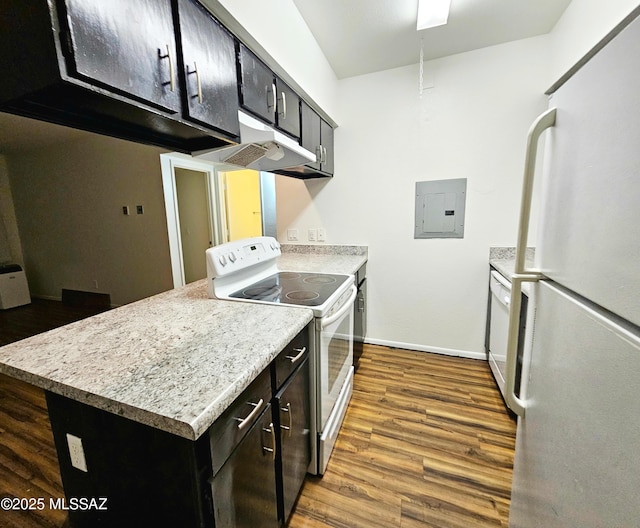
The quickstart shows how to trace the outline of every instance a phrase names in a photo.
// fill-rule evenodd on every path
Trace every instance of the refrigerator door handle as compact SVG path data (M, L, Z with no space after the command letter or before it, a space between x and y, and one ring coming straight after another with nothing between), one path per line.
M535 120L529 130L527 140L520 213L515 262L515 273L512 278L511 301L509 308L509 318L507 348L507 359L505 387L505 400L510 409L519 416L524 417L526 405L525 401L515 395L515 385L518 341L519 337L522 288L522 282L534 282L539 280L543 277L539 272L525 269L525 257L527 246L534 176L539 140L543 132L548 128L555 125L557 109L553 108L546 111Z

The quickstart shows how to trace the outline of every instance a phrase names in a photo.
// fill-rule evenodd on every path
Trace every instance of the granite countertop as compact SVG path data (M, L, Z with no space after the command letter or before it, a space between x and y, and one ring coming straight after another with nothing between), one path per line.
M180 288L171 290L0 348L0 372L72 399L192 440L202 435L251 382L266 368L277 355L313 318L313 312L306 308L208 299L205 279ZM283 245L277 266L282 270L354 274L367 260L367 248L363 246L331 246Z
M192 440L203 434L224 411L313 317L310 309L208 299L206 281L202 280L0 348L0 372L70 398Z
M282 244L281 249L282 253L277 262L278 269L285 271L299 271L333 273L350 274L355 274L358 270L368 259L368 246L324 245L294 245Z
M516 247L491 247L489 255L489 264L495 268L500 274L510 281L515 272L515 257ZM535 253L535 248L527 248L527 251L525 255L525 266L532 269Z

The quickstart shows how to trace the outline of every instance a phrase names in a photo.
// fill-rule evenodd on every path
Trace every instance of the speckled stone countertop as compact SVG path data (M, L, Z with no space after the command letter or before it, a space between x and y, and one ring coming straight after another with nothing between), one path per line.
M355 274L358 270L368 259L368 246L324 245L298 245L282 244L281 249L282 253L277 262L278 269L285 271L302 271L332 273Z
M206 280L202 280L98 315L0 348L0 372L70 398L192 440L203 434L224 411L312 318L312 311L308 309L208 299L206 289Z
M510 281L515 272L515 259L516 247L491 247L489 254L489 264L493 267L506 278ZM533 267L533 262L535 254L535 248L527 248L525 256L525 265L528 267Z

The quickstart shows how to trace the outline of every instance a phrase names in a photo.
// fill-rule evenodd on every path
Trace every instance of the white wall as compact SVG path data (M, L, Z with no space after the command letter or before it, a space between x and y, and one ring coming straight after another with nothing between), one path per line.
M86 138L36 151L7 156L7 166L23 251L25 268L32 295L60 299L62 288L110 293L112 304L120 305L170 289L173 285L169 254L167 229L160 169L160 149L87 133ZM135 214L135 205L144 205L144 215ZM121 212L124 205L130 206L131 215L126 216Z
M277 178L280 240L286 240L286 227L298 227L304 239L308 227L326 227L328 243L369 245L369 340L417 348L479 356L483 348L488 276L488 248L492 245L514 245L518 205L513 198L519 197L526 132L531 122L546 106L543 81L546 77L546 38L534 38L425 63L426 76L435 86L418 96L418 65L342 80L339 90L341 125L336 131L336 174L332 180L298 181L281 177ZM415 182L452 178L468 178L465 239L413 240Z
M572 0L565 12L550 34L550 75L549 86L566 72L635 8L640 4L637 0Z

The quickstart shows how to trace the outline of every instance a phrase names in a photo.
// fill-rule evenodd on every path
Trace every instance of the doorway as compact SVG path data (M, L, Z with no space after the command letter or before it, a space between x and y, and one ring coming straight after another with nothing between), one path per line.
M217 170L215 164L199 161L187 155L176 153L160 155L173 280L175 288L206 277L206 265L205 252L207 248L233 240L263 235L277 237L276 211L275 174L250 170L227 171Z
M178 214L185 283L187 284L206 277L206 264L203 255L208 248L213 246L213 236L210 218L210 195L207 180L207 172L178 167L175 170L176 197L178 204Z
M160 155L171 263L174 287L179 287L194 281L206 278L206 267L205 252L207 248L225 242L220 215L220 208L216 199L218 195L216 173L213 165L195 160L189 156L176 153Z

